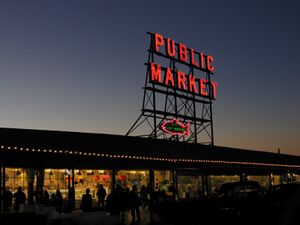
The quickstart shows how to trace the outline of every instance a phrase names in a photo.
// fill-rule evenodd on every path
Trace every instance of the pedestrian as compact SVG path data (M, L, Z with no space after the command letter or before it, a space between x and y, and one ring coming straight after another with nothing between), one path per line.
M147 188L144 184L143 186L142 184L140 193L142 200L142 208L145 209L148 205L148 198L147 200L148 190Z
M75 194L74 187L70 187L68 193L68 207L67 205L68 209L68 212L70 212L75 209L75 201L74 203L75 199Z
M34 195L36 204L42 204L43 202L43 190L39 188L35 190Z
M26 200L26 196L24 192L23 191L21 186L19 186L17 192L13 194L13 198L15 199L15 209L17 213L20 209L20 205L21 205L25 204Z
M60 215L62 211L63 199L62 195L59 189L56 190L55 199L55 204L56 210Z
M120 217L121 215L121 224L124 224L125 222L125 212L127 211L128 207L129 195L130 191L131 190L127 187L124 188L123 187L120 195L120 200L121 212Z
M13 198L13 194L9 189L9 187L6 187L4 194L3 199L4 212L11 212L12 208Z
M50 206L55 207L56 207L56 195L53 191L53 193L51 193Z
M133 184L132 189L129 194L129 205L131 213L132 219L131 225L132 224L140 222L140 210L139 208L141 204L140 198L137 190L137 186ZM136 219L137 217L137 221Z
M97 192L98 202L98 206L100 209L104 209L105 205L105 198L107 194L105 189L102 184L99 187L99 188Z
M43 202L44 206L48 206L50 201L50 197L48 192L45 188L43 196Z
M92 195L90 194L90 190L88 187L86 190L86 194L83 194L82 196L81 209L85 212L91 211L92 209Z

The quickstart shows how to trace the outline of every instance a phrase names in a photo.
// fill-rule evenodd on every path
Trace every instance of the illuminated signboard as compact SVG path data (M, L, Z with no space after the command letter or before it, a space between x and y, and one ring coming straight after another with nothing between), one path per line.
M217 83L213 81L215 70L215 58L212 56L201 51L198 51L182 43L177 42L158 33L148 33L150 37L150 44L148 50L148 59L145 65L147 66L145 84L143 88L144 92L141 110L141 114L129 130L126 135L135 133L138 136L188 142L199 143L214 145L212 105L217 95Z
M198 77L194 74L190 73L186 73L180 70L175 71L168 67L163 67L162 65L151 62L150 65L150 73L151 75L149 81L158 84L171 88L209 98L215 99L216 95L217 83L215 82L210 82L212 89L212 96L210 96L208 90L207 85L209 85L209 81L203 78ZM163 36L159 34L155 33L154 36L154 51L162 55L172 58L178 62L206 72L213 75L214 69L212 64L214 60L212 56L203 54L205 53L195 51L193 48L188 48L183 44L179 43L175 43L175 41L168 38L163 38Z
M185 126L184 124L179 122L176 118L173 118L173 120L164 122L161 126L161 128L164 132L169 133L173 135L189 135L190 133L189 128L190 130L190 123L187 123Z

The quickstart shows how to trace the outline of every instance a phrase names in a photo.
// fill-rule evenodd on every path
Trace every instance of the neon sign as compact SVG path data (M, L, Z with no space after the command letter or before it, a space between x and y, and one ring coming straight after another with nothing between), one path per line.
M154 37L154 51L159 52L164 55L166 55L171 58L173 58L180 62L184 64L188 64L199 69L210 73L211 75L214 71L214 66L213 68L212 63L214 60L213 56L208 55L203 55L205 54L201 52L197 52L192 48L187 48L185 44L179 43L175 43L175 41L168 38L165 38L161 35L155 32ZM160 47L164 46L165 44L165 47L163 51ZM177 56L176 54L177 51Z
M126 134L136 133L139 136L147 136L155 139L159 138L179 141L199 143L214 145L213 127L212 118L212 105L217 95L217 90L218 84L214 81L215 65L215 61L214 57L201 51L198 51L186 45L163 36L160 34L147 32L150 36L150 45L148 49L148 59L145 64L147 67L142 107L141 114ZM137 130L140 125L144 129Z
M163 86L190 93L201 96L207 98L215 99L216 95L217 83L201 78L196 77L195 73L186 73L180 70L173 70L169 67L163 67L162 65L151 62L149 66L150 73L150 77L149 82L162 85ZM205 72L209 74L213 74L214 68L212 64L214 60L212 56L203 54L205 53L195 51L193 48L187 48L185 44L179 43L175 43L175 41L168 38L164 38L162 35L155 33L153 37L154 44L153 51L159 54L175 60L180 63L188 66ZM210 96L209 90L210 85L212 92Z
M161 126L161 129L165 132L174 135L189 135L190 133L190 123L185 124L185 125L177 120L178 119L174 118L172 120L164 122Z

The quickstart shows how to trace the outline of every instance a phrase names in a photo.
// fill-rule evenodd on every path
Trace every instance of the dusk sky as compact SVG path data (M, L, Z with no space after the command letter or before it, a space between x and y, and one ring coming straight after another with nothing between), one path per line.
M159 33L176 41L213 56L215 69L214 80L218 83L217 98L213 105L215 144L223 146L275 152L280 148L282 153L300 155L300 42L300 1L220 1L145 1L139 0L134 1L36 0L0 0L0 127L73 131L118 134L125 134L140 114L146 70L147 50L149 43L147 32Z

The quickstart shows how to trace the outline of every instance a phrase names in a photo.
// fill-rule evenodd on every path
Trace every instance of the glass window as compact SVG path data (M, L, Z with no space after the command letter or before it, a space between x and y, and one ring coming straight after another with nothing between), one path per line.
M240 176L238 175L214 175L210 176L210 182L211 190L213 193L220 188L222 184L227 183L236 182L240 181Z
M262 176L247 176L247 179L250 181L257 181L260 185L262 188L269 189L269 188L271 184L271 180L269 175L263 175L265 176L260 175Z
M90 193L94 199L98 199L97 198L96 194L100 184L102 184L104 188L105 188L107 193L110 193L111 183L112 179L111 178L111 171L107 170L94 170L89 169L85 170L75 170L74 182L75 190L75 199L77 200L81 200L82 196L82 195L86 193L86 189L88 188L90 189Z
M203 196L204 195L204 191L203 186L202 176L178 176L178 192L179 198L199 198Z
M5 187L11 191L13 193L15 193L20 185L25 193L27 198L28 198L28 188L31 184L33 188L37 187L35 185L35 178L36 178L34 169L26 168L5 168Z
M168 195L172 195L173 180L172 173L170 170L157 170L155 171L154 171L155 189L158 190L165 190L167 194Z
M143 185L147 186L149 182L149 171L131 170L121 170L116 173L116 183L122 186L123 187L127 187L131 190L133 185L136 185L138 189L138 191L141 187Z
M293 174L295 181L295 182L300 183L300 175L296 174Z
M45 169L44 174L44 189L47 189L50 196L53 192L55 195L56 190L59 189L64 199L67 199L68 193L69 178L66 169Z
M275 175L271 174L271 184L272 186L281 184L282 182L282 180L281 175Z

